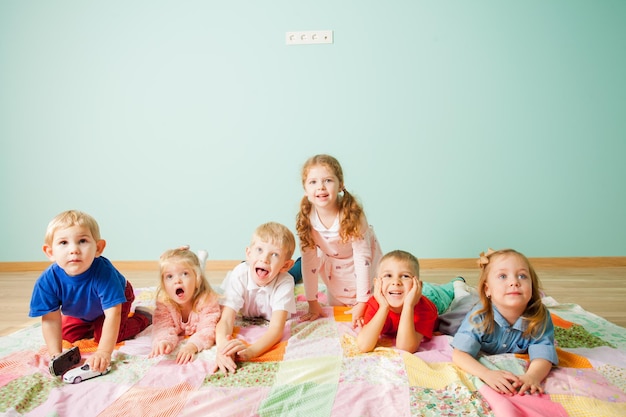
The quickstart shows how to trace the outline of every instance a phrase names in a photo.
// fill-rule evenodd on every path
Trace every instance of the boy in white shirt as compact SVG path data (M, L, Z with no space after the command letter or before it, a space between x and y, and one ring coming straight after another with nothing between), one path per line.
M255 230L250 244L246 249L246 262L240 264L229 273L222 284L223 293L221 317L216 328L216 340L217 356L214 371L218 369L225 373L235 372L237 366L236 361L246 361L257 357L268 351L281 340L286 322L290 315L296 312L294 289L294 278L287 272L293 265L292 256L295 250L295 237L287 227L278 223L270 222L261 225ZM240 312L243 317L260 317L270 321L266 331L260 338L250 345L240 339L232 337L236 317Z

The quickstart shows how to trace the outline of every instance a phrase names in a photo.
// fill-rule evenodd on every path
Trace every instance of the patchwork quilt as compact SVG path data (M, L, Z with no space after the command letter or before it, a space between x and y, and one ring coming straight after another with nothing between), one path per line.
M287 322L282 341L266 354L254 361L243 363L235 374L211 373L215 357L215 347L200 353L192 363L180 365L175 364L175 354L148 359L151 345L151 326L133 340L119 344L114 353L111 373L75 384L64 383L60 378L51 376L48 370L48 357L39 324L0 338L0 415L5 416L292 416L613 416L626 416L626 330L586 311L574 304L561 304L549 297L543 298L554 319L560 364L552 370L546 381L544 395L505 396L498 394L480 381L454 366L451 361L451 336L440 334L422 345L417 353L412 354L393 348L393 340L383 340L373 353L362 354L356 349L355 333L343 308L326 307L327 317L313 322L301 322L297 319L308 307L297 286L298 313ZM488 366L522 373L529 362L526 355L502 354L480 358ZM252 343L264 330L267 322L238 320L235 335ZM154 288L137 289L137 304L153 306ZM93 340L77 341L84 358L96 349Z

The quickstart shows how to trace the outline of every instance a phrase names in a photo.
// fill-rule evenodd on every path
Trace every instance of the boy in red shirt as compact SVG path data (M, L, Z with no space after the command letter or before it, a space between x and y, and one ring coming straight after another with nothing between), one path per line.
M419 277L419 262L415 256L405 251L395 250L383 256L379 264L377 276L374 281L374 293L367 302L364 317L364 324L357 337L357 344L360 352L370 352L375 348L381 334L396 338L396 348L416 353L423 339L431 339L438 320L438 307L432 301L422 294L423 284ZM436 294L435 290L442 294L435 301L441 304L441 311L445 310L454 297L453 285L451 281L449 291L439 288L429 288L428 293ZM463 279L459 277L452 281ZM446 300L442 303L442 297Z

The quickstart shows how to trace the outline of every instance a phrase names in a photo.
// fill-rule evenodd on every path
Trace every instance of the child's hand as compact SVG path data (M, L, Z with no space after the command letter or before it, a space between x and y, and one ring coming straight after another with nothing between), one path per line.
M496 391L502 394L514 395L518 393L518 388L521 384L519 377L508 371L500 370L488 370L481 378L486 384Z
M96 372L104 372L111 363L111 353L99 350L97 350L92 356L87 359L87 362L92 370Z
M192 343L188 343L179 349L176 359L177 364L184 364L189 362L193 360L195 355L199 351L196 345Z
M406 298L406 302L410 305L411 309L413 309L420 299L422 295L422 282L417 276L412 277L413 282L413 286L407 294Z
M253 353L249 348L245 348L237 353L237 358L242 361L247 361L256 357Z
M345 311L345 314L352 314L352 328L363 327L363 318L366 306L366 303L361 302L356 304L349 310Z
M148 357L150 358L162 355L166 355L172 352L173 348L173 346L169 343L165 341L162 341L157 344L153 346L152 350Z
M233 353L226 353L233 351L233 348L243 343L229 335L226 343L220 346L216 346L216 364L213 369L213 373L218 369L224 373L224 374L233 373L236 371L237 366L234 357L237 351Z
M211 372L216 372L218 369L225 374L232 373L236 371L237 366L235 362L232 357L224 355L218 351L216 357L216 363Z
M388 302L384 295L382 291L382 279L378 278L374 278L374 290L373 295L375 299L381 308L389 306Z
M529 391L531 395L536 393L543 394L543 389L541 385L542 380L537 380L532 376L528 374L523 375L519 376L519 385L521 385L517 392L521 395L523 395Z
M235 338L231 337L223 347L221 351L225 356L229 356L234 358L236 355L239 356L239 353L246 349L248 346L243 340Z
M309 303L309 312L300 317L299 321L313 321L321 317L325 317L322 307L317 300L307 302Z

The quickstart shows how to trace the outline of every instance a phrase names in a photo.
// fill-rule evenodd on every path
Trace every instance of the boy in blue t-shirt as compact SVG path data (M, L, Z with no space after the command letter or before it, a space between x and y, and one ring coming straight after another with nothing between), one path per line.
M132 285L107 259L101 256L107 242L101 238L98 225L95 219L86 213L70 210L57 215L49 224L46 233L43 251L53 264L46 269L35 283L31 299L29 317L42 317L42 333L52 360L63 352L62 341L74 342L81 339L93 337L98 344L97 350L86 361L95 372L102 372L110 366L112 353L116 343L134 337L151 324L151 317L146 314L129 315L134 296Z

